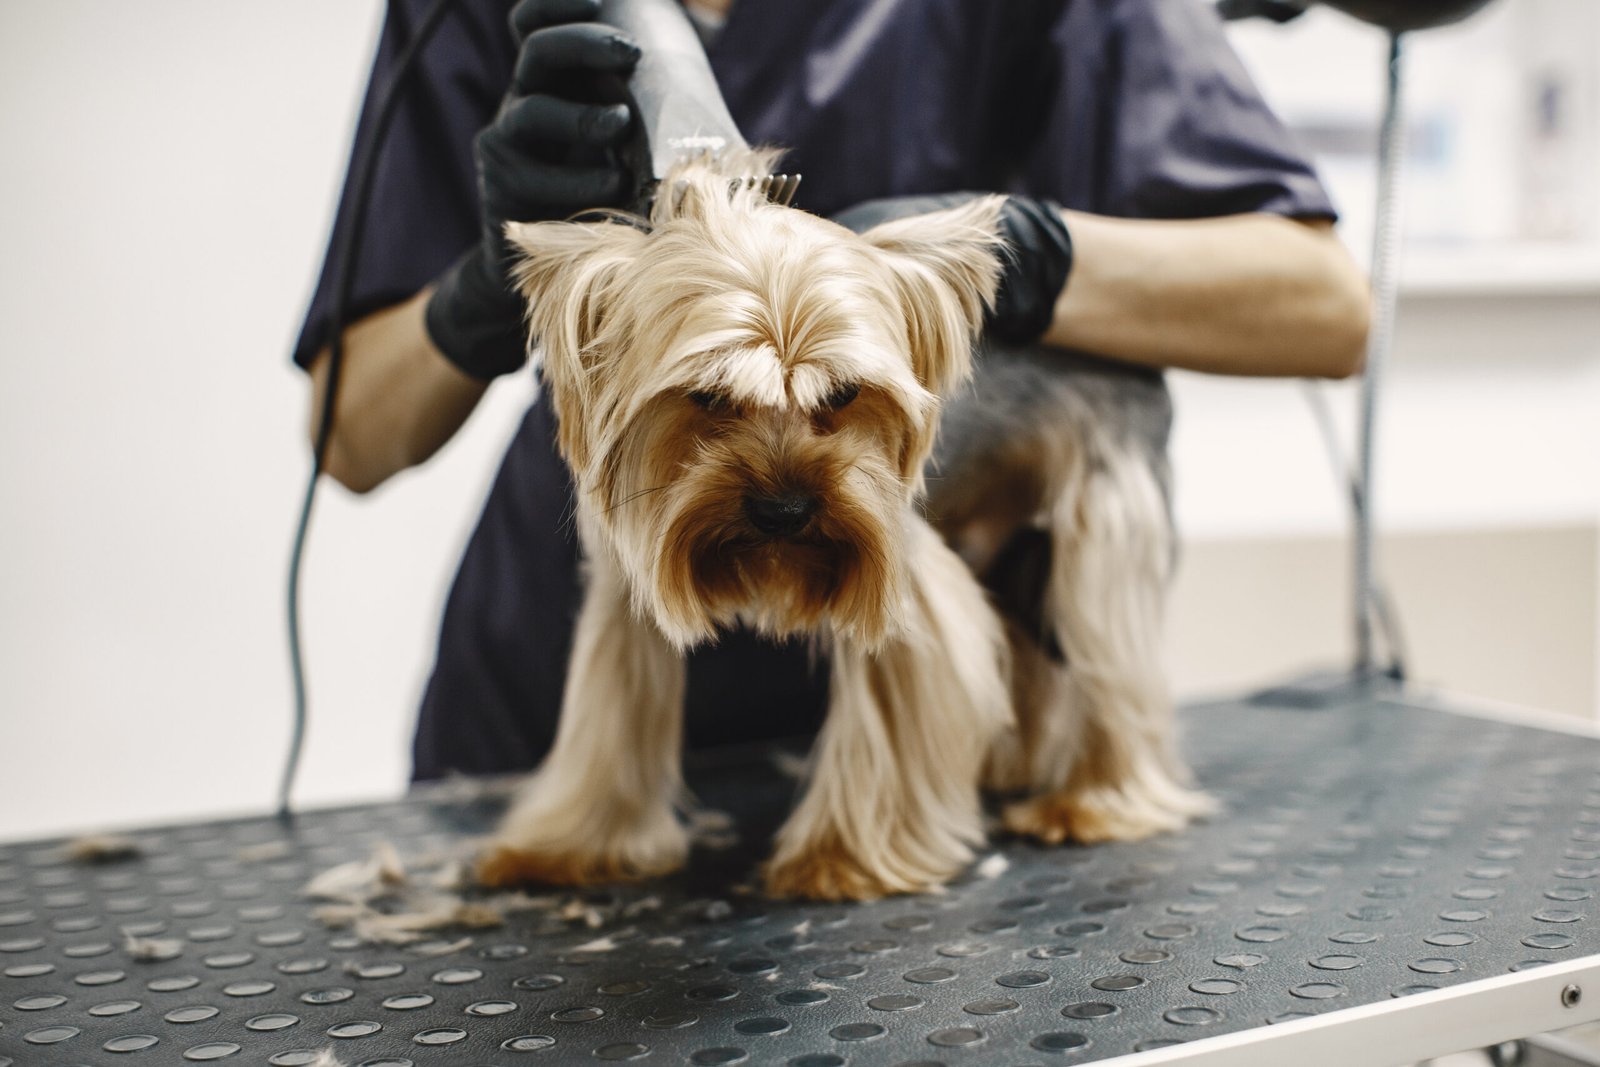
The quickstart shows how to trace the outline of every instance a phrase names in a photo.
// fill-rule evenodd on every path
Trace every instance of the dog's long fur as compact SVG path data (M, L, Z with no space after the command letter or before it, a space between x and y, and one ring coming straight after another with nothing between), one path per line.
M524 258L518 275L559 423L559 447L573 472L588 575L555 748L509 812L478 872L481 880L577 883L660 874L683 864L689 843L679 820L684 650L739 622L778 638L811 637L832 654L832 692L804 796L779 834L765 882L773 894L855 900L937 887L968 863L981 837L979 782L1031 795L1005 809L1008 827L1046 840L1130 838L1177 827L1206 804L1184 785L1155 643L1172 551L1163 453L1168 415L1160 382L1054 354L990 351L970 389L974 340L998 279L997 197L860 234L768 201L729 177L768 169L770 155L686 164L663 183L647 227L551 222L510 227ZM924 514L924 474L946 404L946 435ZM811 509L776 534L760 502Z
M1179 827L1212 808L1208 798L1191 790L1176 751L1176 727L1161 665L1160 639L1165 593L1175 557L1166 448L1171 419L1170 399L1160 374L1056 350L990 348L980 353L972 389L946 411L927 508L936 525L992 590L1008 617L1016 726L994 746L985 770L985 784L998 791L1034 794L1004 809L1006 827L1048 841L1129 839Z

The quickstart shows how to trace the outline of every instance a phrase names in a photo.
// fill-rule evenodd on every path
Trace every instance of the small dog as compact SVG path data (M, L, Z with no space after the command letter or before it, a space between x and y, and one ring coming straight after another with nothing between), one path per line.
M688 853L680 763L685 650L740 622L776 638L813 638L831 653L831 705L812 757L805 794L781 831L763 879L772 895L857 900L934 889L962 870L984 838L979 785L1027 795L1004 808L1005 827L1046 841L1130 839L1180 827L1208 803L1186 785L1158 660L1159 618L1172 555L1164 451L1170 411L1160 378L1051 352L988 350L974 360L974 342L1000 275L999 196L879 226L859 236L827 220L772 203L730 175L771 172L772 153L688 162L663 182L647 226L562 222L507 227L523 258L517 273L559 423L558 447L573 473L587 577L554 750L519 795L476 868L481 883L582 883L649 877L681 867ZM943 407L945 434L924 492Z

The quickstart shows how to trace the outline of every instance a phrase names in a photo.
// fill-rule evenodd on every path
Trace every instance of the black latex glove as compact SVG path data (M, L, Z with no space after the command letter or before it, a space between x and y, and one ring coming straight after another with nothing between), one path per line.
M618 90L639 60L638 45L618 30L596 22L600 0L521 0L511 13L511 28L521 43L512 82L495 119L474 138L474 152L482 211L481 241L439 278L425 313L428 333L443 354L468 374L485 380L519 369L526 361L522 303L508 282L511 259L503 234L504 222L560 219L587 208L620 205L633 191L636 183L614 151L626 138L633 114Z
M1002 341L1018 345L1032 343L1042 337L1052 322L1056 300L1065 288L1073 261L1073 245L1057 204L1047 200L1007 196L1000 215L1000 230L1008 249L994 307L985 320L985 332ZM884 222L959 206L987 193L953 193L880 199L859 204L835 215L833 220L859 233Z

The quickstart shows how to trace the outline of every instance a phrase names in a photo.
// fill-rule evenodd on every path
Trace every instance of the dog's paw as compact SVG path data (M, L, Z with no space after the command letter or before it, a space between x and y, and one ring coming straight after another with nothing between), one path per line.
M1191 819L1214 810L1214 803L1204 794L1174 787L1169 795L1158 800L1104 788L1075 789L1069 788L1006 805L1002 814L1002 823L1011 833L1036 839L1047 844L1059 844L1068 840L1089 844L1114 841L1138 841L1159 833L1181 830Z
M796 857L771 861L762 869L765 892L774 898L796 898L827 901L869 901L892 895L935 891L960 870L960 862L941 875L930 872L921 877L908 877L905 872L908 865L868 864L840 845L813 847Z
M519 848L495 844L475 860L474 876L477 883L485 887L500 888L530 884L573 886L643 880L672 872L682 866L682 861L659 860L646 863L613 854Z
M763 873L765 890L769 896L780 898L798 898L829 901L862 901L876 899L897 891L867 869L853 857L841 849L834 848L814 851L780 863L775 861L765 866Z
M529 884L576 886L608 881L626 880L626 873L618 864L606 862L602 857L521 849L505 846L493 846L475 860L474 876L477 883L486 887L501 888Z

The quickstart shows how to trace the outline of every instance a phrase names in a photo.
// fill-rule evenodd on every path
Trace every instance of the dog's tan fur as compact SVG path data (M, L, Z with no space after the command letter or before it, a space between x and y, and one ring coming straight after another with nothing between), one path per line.
M1146 527L1152 487L1110 459L1090 465L1070 447L1039 486L1060 560L1047 597L1073 666L1065 672L1007 634L971 570L924 518L919 504L942 401L969 376L973 341L998 279L997 198L880 226L860 236L731 184L729 174L764 172L770 156L687 164L662 184L648 228L588 223L515 224L508 232L524 256L518 275L559 423L559 448L573 472L588 577L554 750L513 805L477 872L489 884L531 880L570 884L658 875L684 863L689 840L679 820L684 650L739 622L776 637L812 637L832 654L832 694L803 799L779 835L765 881L773 894L853 900L935 888L969 863L982 838L978 788L987 753L991 780L1041 794L1007 809L1007 825L1046 839L1130 837L1177 826L1199 805L1182 786L1153 647L1169 545ZM778 538L756 532L743 510L747 495L792 491L814 495L820 509L800 533ZM1021 729L1011 727L1014 697L1022 710Z
M1017 725L991 749L984 783L995 790L1035 794L1004 809L1005 828L1052 843L1135 839L1178 828L1213 809L1210 799L1186 786L1187 774L1176 751L1176 725L1161 663L1160 638L1164 604L1174 553L1164 496L1146 461L1086 427L1064 427L1052 446L1041 442L1026 462L1038 480L1036 501L1050 535L1052 567L1045 592L1044 615L1061 643L1065 664L1054 662L1035 641L1011 627L1012 695ZM940 526L957 544L965 541L959 523L950 518Z

